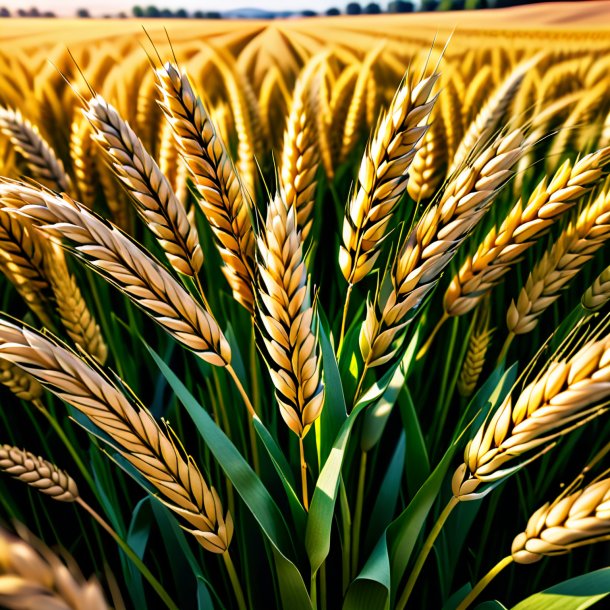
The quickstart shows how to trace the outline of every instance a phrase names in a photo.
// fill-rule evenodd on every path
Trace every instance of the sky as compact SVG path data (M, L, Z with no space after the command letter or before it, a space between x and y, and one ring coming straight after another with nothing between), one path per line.
M4 6L11 10L35 6L41 11L52 11L61 16L73 16L77 8L88 8L92 15L100 15L104 13L116 13L122 11L130 12L131 7L137 4L144 6L152 4L160 8L169 8L173 10L184 8L188 11L203 10L228 10L236 8L257 8L273 10L300 10L307 9L322 11L332 6L343 8L350 0L224 0L220 2L215 0L57 0L0 0L0 6Z

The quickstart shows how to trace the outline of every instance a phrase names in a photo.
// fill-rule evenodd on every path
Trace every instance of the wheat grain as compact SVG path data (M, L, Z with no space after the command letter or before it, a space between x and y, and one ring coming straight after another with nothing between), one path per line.
M227 366L231 359L230 347L214 318L199 305L166 270L163 266L149 256L123 233L77 202L17 183L5 183L0 185L0 199L17 213L26 216L43 227L46 232L62 237L72 244L73 252L91 268L117 287L175 339L194 352L205 361L217 366Z
M467 446L464 453L464 463L455 472L452 484L454 496L461 500L470 500L479 496L475 492L481 483L500 480L511 471L505 467L508 463L542 445L571 427L575 422L582 421L590 411L589 407L610 396L610 339L605 337L599 340L588 343L569 359L561 361L551 361L537 379L525 387L514 402L510 393L490 419L481 426Z
M582 306L589 311L597 311L603 307L610 299L610 267L606 267L597 277L588 289L584 293L581 300Z
M610 533L610 479L606 478L592 483L568 495L564 494L551 503L546 503L531 516L524 532L516 536L512 544L511 553L514 561L523 564L529 564L539 561L545 556L554 556L568 553L574 548L595 543L601 540L607 540Z
M610 192L602 192L593 203L582 211L575 223L569 225L562 233L551 249L547 251L529 276L516 301L512 301L506 316L509 331L513 336L530 332L537 326L539 318L549 306L559 298L561 291L604 244L610 236Z
M520 199L507 215L499 229L492 228L472 256L468 256L458 272L452 279L443 300L445 314L449 316L463 315L474 308L493 287L499 284L504 275L520 260L525 252L568 210L584 197L600 180L604 166L610 162L610 147L586 156L573 165L567 160L558 170L548 184L544 177L529 198L524 208Z
M203 258L196 229L189 221L184 207L178 199L168 181L129 125L123 120L114 107L109 104L100 96L96 96L89 101L85 114L94 129L94 138L108 156L114 170L126 186L135 204L136 210L158 240L172 266L179 272L189 276L196 276L202 266Z
M74 502L79 496L78 488L75 482L67 473L48 461L29 452L10 445L0 445L0 469L34 488L58 501L69 502Z
M70 181L64 169L63 164L49 144L44 140L35 126L22 116L20 112L0 107L0 129L11 141L17 150L25 159L29 169L34 177L45 181L54 189L60 191L68 191L70 187Z
M171 124L182 155L192 175L200 196L199 203L214 233L219 251L223 260L223 271L237 301L252 312L254 303L252 286L254 247L254 240L247 197L240 184L224 145L217 134L201 102L196 96L186 75L180 73L172 64L168 64L156 72L164 100L163 109Z
M0 528L0 605L8 610L109 610L100 585L94 578L86 582L75 568L73 560L67 567L52 551L23 528L18 528L22 539L16 538Z
M339 265L346 280L352 285L362 280L372 269L380 253L380 247L387 233L392 214L406 187L408 171L420 141L428 128L423 124L434 106L435 99L428 100L439 75L435 74L413 86L408 77L398 90L387 113L382 117L362 158L358 176L358 183L347 206L343 222L342 243L339 256Z
M34 378L9 362L0 359L0 383L6 387L16 396L21 399L29 402L40 399L43 394L43 388Z
M432 206L425 212L403 243L391 271L392 289L384 303L367 303L367 314L360 333L360 349L367 368L381 365L390 360L397 351L392 344L408 323L425 297L436 285L444 268L449 264L459 247L488 210L495 196L512 175L512 169L528 145L521 130L515 131L497 140L475 158L472 162L450 181L438 204Z
M176 444L164 434L148 411L141 406L132 404L114 384L71 352L39 334L0 319L0 359L8 360L31 375L60 398L80 411L112 439L122 454L161 493L167 506L196 529L190 531L204 548L215 553L224 553L230 543L233 528L230 514L224 517L221 502L213 487L209 488L192 458L183 457Z
M260 285L257 301L265 344L269 357L269 369L276 391L276 396L282 417L290 429L302 439L320 414L323 405L324 391L321 379L321 361L319 357L315 328L314 312L310 303L306 267L303 259L302 240L298 228L296 207L288 205L279 195L269 203L264 234L258 240Z

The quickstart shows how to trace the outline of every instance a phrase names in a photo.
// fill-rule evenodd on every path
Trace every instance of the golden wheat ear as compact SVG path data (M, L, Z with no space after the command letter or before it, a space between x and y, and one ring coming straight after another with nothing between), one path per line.
M109 436L117 449L159 492L164 503L194 529L188 529L206 550L216 553L224 553L229 546L233 532L232 518L229 513L225 517L220 499L214 488L208 486L193 458L185 457L175 442L165 434L145 408L130 401L118 387L72 352L49 339L29 329L21 327L0 319L0 360L4 359L19 367L64 401L85 415L92 423Z
M38 382L30 375L26 373L19 368L7 361L0 359L0 383L6 387L16 396L21 399L29 402L40 399L44 392L42 385Z
M77 571L73 560L66 565L60 558L40 541L36 539L22 526L17 526L21 540L0 528L0 605L8 610L39 609L68 610L80 609L93 610L109 610L101 587L96 579L84 580L81 574Z

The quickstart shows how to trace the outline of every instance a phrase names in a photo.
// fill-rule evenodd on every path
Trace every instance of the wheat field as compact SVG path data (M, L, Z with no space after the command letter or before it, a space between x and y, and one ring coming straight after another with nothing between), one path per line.
M610 5L591 1L490 11L264 21L13 20L0 34L0 422L0 607L31 610L110 608L343 610L601 608L610 592L610 425L607 414L610 397L610 181Z

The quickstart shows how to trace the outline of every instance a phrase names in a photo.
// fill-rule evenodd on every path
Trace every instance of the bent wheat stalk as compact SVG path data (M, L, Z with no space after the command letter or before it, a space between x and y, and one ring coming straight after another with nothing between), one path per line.
M219 251L224 264L222 268L236 300L252 313L254 309L253 279L254 235L251 224L248 196L240 183L224 144L215 129L202 103L195 93L186 75L171 64L166 64L164 68L157 70L158 84L163 96L162 108L173 129L177 144L200 196L198 202L211 227Z
M0 130L8 137L15 148L24 158L33 177L46 181L49 186L58 191L68 191L70 187L70 179L66 173L62 162L56 155L52 147L40 134L38 128L22 116L20 112L11 110L0 106Z
M112 168L126 186L134 202L137 212L157 238L169 261L176 270L185 275L196 277L204 261L196 228L189 221L186 210L175 194L169 182L128 123L124 121L115 108L98 95L88 102L85 115L92 125L94 132L93 138L105 152L110 161Z

